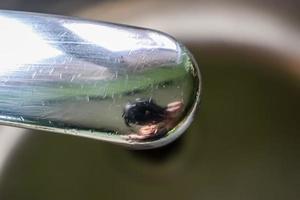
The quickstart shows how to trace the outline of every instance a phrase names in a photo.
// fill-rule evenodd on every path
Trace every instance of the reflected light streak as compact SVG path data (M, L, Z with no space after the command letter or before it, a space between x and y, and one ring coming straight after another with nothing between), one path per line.
M0 33L0 75L6 74L8 72L12 72L17 70L17 68L25 64L35 64L42 60L50 58L55 57L63 53L48 44L44 39L34 32L31 27L19 21L0 16L0 22L1 26Z
M129 49L133 50L144 49L151 49L157 47L161 47L167 49L176 50L176 46L171 38L163 36L153 33L149 33L146 35L133 34L132 32L118 29L113 27L103 26L97 24L75 23L68 23L64 24L64 28L65 27L73 32L86 41L91 42L89 43L95 44L108 50L115 52L121 51L125 51ZM144 40L140 40L141 36Z

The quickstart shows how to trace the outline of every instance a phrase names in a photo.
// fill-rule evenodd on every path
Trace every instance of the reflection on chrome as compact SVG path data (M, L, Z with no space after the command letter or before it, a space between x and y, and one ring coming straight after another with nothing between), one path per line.
M84 40L95 45L97 45L110 51L126 51L129 49L132 51L142 49L140 48L147 49L160 48L176 50L177 46L171 39L164 36L158 33L150 31L139 34L132 32L132 28L127 27L127 30L117 25L110 24L108 27L107 24L79 23L65 23L64 26L68 29L73 32ZM139 38L144 38L140 41Z
M31 27L15 19L10 18L5 16L0 16L0 22L1 26L0 33L1 37L0 38L0 58L1 62L0 71L0 75L5 75L9 71L14 72L18 68L27 63L38 63L39 61L53 57L60 56L61 52L45 42L41 36L34 31Z
M153 148L169 143L183 133L192 120L200 95L200 77L199 70L186 48L168 35L151 30L107 23L75 19L67 17L10 11L0 11L0 73L0 123L8 125L87 137L116 143L135 148Z
M164 108L156 104L153 99L144 100L138 99L133 103L126 104L124 111L122 115L127 126L131 127L131 123L135 125L142 125L138 130L126 135L122 137L130 141L139 140L157 139L159 137L163 137L170 129L174 127L177 117L182 110L183 104L181 101L175 101L169 104Z

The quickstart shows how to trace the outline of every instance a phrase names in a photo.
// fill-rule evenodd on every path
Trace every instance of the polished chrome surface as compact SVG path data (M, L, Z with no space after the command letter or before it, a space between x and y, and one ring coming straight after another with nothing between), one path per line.
M121 144L135 148L151 148L161 146L174 140L187 128L191 121L200 97L200 74L195 62L186 48L168 35L151 30L108 23L59 16L9 11L0 11L0 115L2 124L87 137Z

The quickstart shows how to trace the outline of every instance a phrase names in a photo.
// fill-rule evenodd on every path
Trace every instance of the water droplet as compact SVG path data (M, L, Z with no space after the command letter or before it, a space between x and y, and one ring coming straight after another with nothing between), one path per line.
M53 68L49 71L49 75L52 75L54 71L54 68Z
M71 78L70 82L73 82L74 78L75 80L75 76L74 74Z
M37 73L36 70L32 75L32 79L34 79Z

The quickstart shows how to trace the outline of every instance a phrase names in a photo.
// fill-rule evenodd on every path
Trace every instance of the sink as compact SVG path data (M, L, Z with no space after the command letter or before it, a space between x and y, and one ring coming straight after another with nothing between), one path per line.
M241 199L298 199L299 189L300 117L300 56L299 17L296 2L292 1L271 3L266 1L183 1L105 1L89 0L84 3L77 1L69 8L66 0L57 3L46 1L44 6L26 4L22 1L2 1L3 8L73 15L91 19L95 19L148 27L167 32L183 42L194 55L202 71L203 91L200 108L191 126L182 137L170 145L157 149L142 151L135 151L90 139L2 126L0 128L0 200L31 199L137 199L226 199L230 200Z

